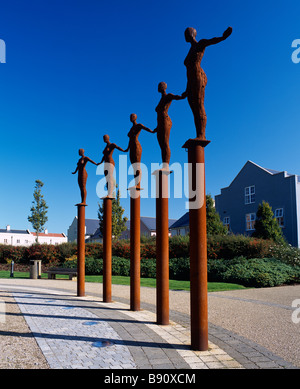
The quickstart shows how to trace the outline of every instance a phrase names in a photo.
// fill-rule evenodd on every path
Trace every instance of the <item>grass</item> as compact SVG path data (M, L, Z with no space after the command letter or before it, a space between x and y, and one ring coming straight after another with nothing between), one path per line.
M224 291L228 290L245 289L245 287L241 285L229 283L208 282L208 292ZM170 290L179 290L190 291L190 281L169 280L169 286ZM130 278L122 276L112 276L112 284L125 285L130 285ZM150 278L141 278L141 287L156 287L156 279ZM85 279L87 283L88 282L95 282L102 283L103 277L101 276L86 275ZM14 278L29 278L29 272L14 272ZM10 278L10 271L0 271L0 278ZM57 279L68 279L68 276L62 275L57 275ZM42 273L42 278L48 278L47 274Z

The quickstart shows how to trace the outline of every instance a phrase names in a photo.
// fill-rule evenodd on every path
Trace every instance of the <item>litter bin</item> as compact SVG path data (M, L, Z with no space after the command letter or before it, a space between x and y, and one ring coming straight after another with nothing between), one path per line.
M36 279L41 278L41 260L30 260L30 279Z

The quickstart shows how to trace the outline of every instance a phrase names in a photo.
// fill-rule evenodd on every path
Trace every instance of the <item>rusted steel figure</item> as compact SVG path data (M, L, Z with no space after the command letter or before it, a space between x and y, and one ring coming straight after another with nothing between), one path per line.
M133 124L129 132L128 131L129 143L128 148L125 150L128 151L129 149L130 160L134 170L135 187L140 189L141 174L140 165L142 152L142 148L138 138L139 135L142 129L151 133L155 132L146 127L142 124L137 123L137 115L133 113L130 116L130 120Z
M107 196L109 197L113 197L113 193L115 185L115 183L113 175L115 164L115 163L112 156L115 149L119 150L120 151L125 152L128 150L125 150L118 146L114 143L111 143L110 140L109 135L105 135L104 134L103 139L106 144L106 146L103 151L103 157L101 161L98 165L99 165L104 162L104 173L106 178L107 184L108 193Z
M78 170L78 184L80 188L81 196L81 203L78 205L86 205L86 195L87 197L86 184L88 175L85 168L86 164L89 162L94 163L92 164L97 165L97 163L93 161L89 158L84 155L84 149L79 149L79 154L81 157L78 161L76 170L71 174L76 174Z
M205 89L207 82L207 78L205 73L201 67L201 63L206 47L223 41L231 35L232 31L231 27L227 28L222 37L218 37L210 39L202 39L197 42L196 37L196 29L188 27L185 31L185 40L191 44L191 47L185 60L184 63L187 69L187 88L185 94L187 96L189 104L194 116L194 120L196 128L197 139L205 140L205 132L207 120L204 105Z
M168 167L165 164L169 165L171 153L169 145L169 140L172 123L171 119L168 114L169 108L173 100L179 100L184 99L187 95L176 95L166 92L167 86L166 82L160 82L158 85L158 90L161 94L161 98L155 110L157 113L157 126L153 132L157 133L157 137L161 150L162 161L164 165L163 167Z

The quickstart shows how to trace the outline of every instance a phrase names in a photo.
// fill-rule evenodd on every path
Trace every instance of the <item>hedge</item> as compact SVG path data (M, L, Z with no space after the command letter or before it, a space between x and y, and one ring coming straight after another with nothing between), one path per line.
M271 258L255 258L249 259L241 257L230 260L208 260L208 281L236 283L249 287L270 287L288 284L300 283L300 267L287 264L277 259Z
M227 236L208 236L207 243L207 251L208 259L228 260L239 257L249 258L276 258L288 264L295 266L300 266L300 249L287 245L278 245L271 241L238 235L229 235ZM60 264L77 255L77 247L76 243L65 243L60 245L37 244L27 247L0 245L0 263L6 263L12 260L20 264L28 264L31 259L41 259L44 265L52 266ZM189 257L189 237L184 237L178 236L169 239L169 256L172 260ZM114 241L112 244L112 255L116 257L130 259L130 245L128 241ZM85 249L86 258L103 258L103 245L99 243L87 243ZM150 239L147 243L141 243L141 259L156 258L156 245L154 240ZM177 269L169 269L173 272L175 277L178 272L183 272L181 263L177 263Z
M300 267L283 263L279 260L272 258L262 258L248 259L244 257L239 257L229 260L208 260L208 281L215 282L222 282L235 283L250 287L271 287L286 284L300 283ZM189 271L189 258L171 258L169 262L169 278L176 280L189 280L190 276ZM126 276L130 276L130 262L127 258L112 257L112 275ZM141 261L141 277L146 278L156 278L156 259L143 259ZM86 275L102 275L103 263L103 259L86 258ZM77 260L72 260L64 263L63 266L72 267L77 267Z

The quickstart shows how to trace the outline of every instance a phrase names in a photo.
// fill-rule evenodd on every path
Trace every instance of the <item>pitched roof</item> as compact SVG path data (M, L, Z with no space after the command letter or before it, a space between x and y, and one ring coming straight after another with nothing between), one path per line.
M156 231L156 218L154 217L140 217L141 222L143 222L146 227L147 228L151 231ZM169 219L168 222L169 227L176 222L176 219ZM126 226L129 231L130 229L130 223L129 219L126 223Z
M179 228L184 226L188 226L189 224L189 212L186 212L183 216L170 226L171 229L175 228Z
M95 239L100 237L101 239L102 235L102 234L100 230L100 227L98 227L94 234L90 236L89 240L90 239Z
M85 222L86 229L86 233L87 235L91 235L95 234L96 231L99 226L99 219L86 219Z
M65 234L61 233L39 233L38 236L41 237L65 237ZM37 234L35 232L31 232L32 235L36 236Z
M274 175L285 172L287 176L292 176L293 174L288 173L282 170L283 171L279 171L271 169L265 168L261 166L250 160L248 160L246 164L249 163L250 163L254 165L263 170L264 170L272 175Z
M9 229L11 230L4 229L0 229L0 233L16 234L29 234L31 233L27 230L15 230Z

